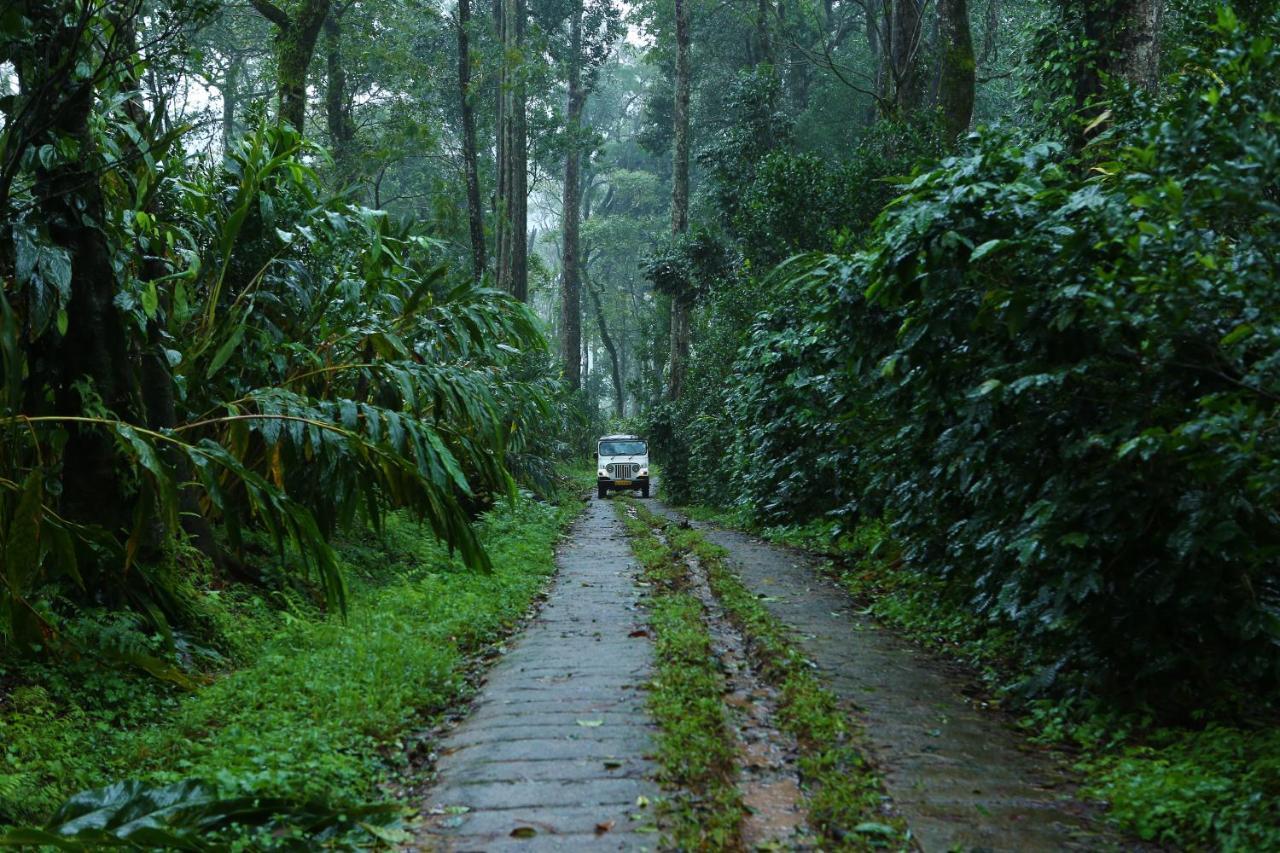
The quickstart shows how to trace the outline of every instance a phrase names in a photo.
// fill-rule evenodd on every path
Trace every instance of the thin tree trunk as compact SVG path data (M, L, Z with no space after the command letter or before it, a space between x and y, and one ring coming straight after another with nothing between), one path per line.
M567 383L575 390L581 387L582 380L576 356L581 347L581 296L579 242L581 207L580 146L580 122L585 100L581 77L582 51L582 5L580 1L570 15L570 54L568 76L567 126L569 142L566 154L562 206L563 251L562 256L561 334Z
M527 150L526 87L517 65L523 45L525 9L525 0L500 0L501 12L499 27L503 56L500 72L499 191L497 198L498 217L498 285L521 301L527 301Z
M944 131L948 141L954 141L967 131L973 111L976 79L975 74L975 61L966 0L938 0L938 16L940 31L938 102L942 115Z
M676 71L675 80L672 210L672 231L676 236L688 231L689 170L689 113L691 78L690 55L690 28L688 0L675 0ZM691 295L682 291L672 294L670 338L670 362L668 396L675 401L681 397L690 344L689 335Z
M477 280L483 279L486 263L486 252L480 196L474 108L471 102L471 89L469 31L471 19L470 0L458 0L458 69L462 132L462 145L468 206L468 218L472 255L473 274Z
M496 40L503 50L503 57L499 60L497 94L495 109L496 123L496 169L493 205L495 240L495 280L500 288L509 289L509 271L506 266L510 254L508 245L510 232L508 171L509 167L507 106L508 102L509 58L506 53L508 38L506 31L506 11L508 0L494 0L493 14Z

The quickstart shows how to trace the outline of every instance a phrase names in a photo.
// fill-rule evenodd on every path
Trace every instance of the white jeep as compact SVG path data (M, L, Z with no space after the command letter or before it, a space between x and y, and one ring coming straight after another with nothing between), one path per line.
M640 490L642 497L649 497L650 486L648 450L647 444L640 436L619 434L603 436L598 441L597 477L598 497L604 499L610 490Z

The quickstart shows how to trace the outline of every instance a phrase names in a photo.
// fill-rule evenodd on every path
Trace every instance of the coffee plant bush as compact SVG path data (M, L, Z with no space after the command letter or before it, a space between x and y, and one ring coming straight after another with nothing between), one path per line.
M915 178L881 216L864 252L801 256L777 272L794 296L788 309L761 315L737 362L735 385L724 393L744 427L736 451L742 495L758 518L800 520L828 512L850 527L861 517L887 517L911 570L939 577L958 603L1015 632L1026 652L1027 691L1093 689L1184 710L1210 700L1205 687L1267 689L1280 673L1280 504L1280 323L1280 46L1224 14L1159 100L1120 93L1082 151L991 133L971 140L968 151Z

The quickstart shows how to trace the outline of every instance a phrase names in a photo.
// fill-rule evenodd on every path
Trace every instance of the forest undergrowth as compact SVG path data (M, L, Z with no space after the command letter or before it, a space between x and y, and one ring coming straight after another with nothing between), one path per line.
M0 782L0 824L42 825L71 793L130 778L155 788L197 778L207 784L215 799L229 801L247 796L280 799L282 813L265 827L223 827L223 840L258 848L337 836L394 841L407 814L395 803L370 816L351 807L388 801L384 786L421 770L411 759L408 737L469 694L469 657L516 626L554 569L553 544L582 505L575 495L553 505L524 496L497 504L478 524L479 536L493 563L492 573L473 572L410 518L393 514L382 533L345 534L335 548L351 589L346 619L318 607L312 590L283 583L269 595L237 586L196 586L194 591L214 627L203 646L186 645L194 690L184 690L128 668L105 668L97 661L53 660L7 665L0 673L0 736L8 763ZM163 641L115 613L87 610L76 620L76 631L118 633L130 643L155 646ZM316 813L332 815L332 825L318 833ZM192 826L171 827L179 835Z

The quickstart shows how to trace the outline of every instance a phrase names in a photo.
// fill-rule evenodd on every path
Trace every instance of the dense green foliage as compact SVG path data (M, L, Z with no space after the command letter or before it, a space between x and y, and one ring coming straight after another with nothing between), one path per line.
M521 481L544 489L563 425L551 405L557 394L539 325L527 307L453 270L449 253L430 225L409 223L335 193L321 180L327 155L289 127L267 122L227 139L220 156L191 157L179 145L184 130L145 113L137 46L144 40L155 65L181 58L187 43L175 33L202 23L209 9L179 5L162 18L149 17L144 5L70 1L26 6L5 22L4 49L22 81L19 93L4 101L3 147L11 165L0 256L6 265L0 327L0 648L19 654L66 650L65 619L86 603L139 612L167 641L157 652L106 650L181 684L173 659L183 632L200 632L202 616L184 590L198 549L222 577L257 578L288 565L319 588L330 607L345 606L345 580L327 542L339 529L379 522L390 510L409 508L476 569L489 565L471 527L472 517ZM301 561L269 558L257 534L264 533L278 555L290 549ZM51 25L64 12L76 25L71 37ZM104 47L90 36L97 30L116 34Z
M415 772L414 757L403 739L468 693L468 656L499 637L519 620L553 568L553 545L562 527L580 506L575 499L560 509L524 498L499 504L480 524L480 538L494 563L492 573L471 573L419 525L400 515L390 518L383 536L367 535L341 542L337 553L353 589L346 624L283 585L268 606L248 587L201 587L197 596L226 630L214 640L224 651L196 650L213 679L190 696L149 678L80 663L29 663L0 671L9 701L0 716L7 766L0 776L0 823L44 821L70 793L125 776L160 785L203 778L215 797L277 797L294 804L272 830L283 840L302 831L311 812L296 809L309 801L339 808L384 798L383 785ZM98 610L81 615L78 629L124 633L137 643L158 645L159 639L136 624L119 625L119 617Z
M1186 62L1206 70L1174 79L1164 97L1115 102L1116 122L1078 154L989 133L966 152L917 177L879 219L865 252L798 258L774 274L793 303L761 316L735 366L739 380L719 394L738 436L728 454L751 512L763 520L802 520L830 512L850 529L861 518L888 517L910 567L946 580L946 594L1021 634L1029 661L1043 666L1026 687L1041 691L1056 681L1149 698L1183 709L1207 700L1206 690L1275 684L1280 616L1275 573L1276 401L1276 265L1277 105L1280 53L1272 39L1242 29L1228 15Z

